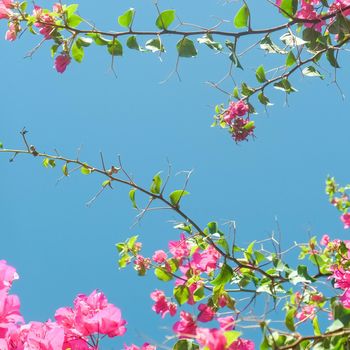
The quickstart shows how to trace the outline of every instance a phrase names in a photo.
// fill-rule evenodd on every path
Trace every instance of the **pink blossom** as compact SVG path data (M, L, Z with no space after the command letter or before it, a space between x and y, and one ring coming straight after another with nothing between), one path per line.
M128 347L125 343L124 345L124 349L127 350L156 350L156 346L150 345L149 343L145 343L140 347L133 344L129 346Z
M196 250L192 257L192 261L201 272L204 272L209 273L216 269L217 267L218 260L220 259L220 254L213 246L209 245L203 252L200 252L200 248Z
M327 246L329 244L330 240L329 236L326 234L324 235L323 235L320 241L320 245L325 246Z
M185 235L182 233L179 241L170 241L168 244L169 250L172 255L177 259L181 260L184 258L189 256L190 252L190 245L187 241Z
M0 3L0 20L3 19L7 19L11 17L12 15L12 11L11 11L2 3Z
M297 13L297 18L301 19L314 20L320 19L320 17L314 9L313 5L308 3L304 3L301 9ZM322 26L326 24L324 20L320 20L320 21L313 23L312 22L308 23L304 23L305 28L306 27L315 29L317 31L321 32L322 30Z
M193 338L196 334L197 327L196 323L193 318L193 317L190 313L183 311L181 311L180 316L180 321L176 322L173 326L173 331L178 334L179 338Z
M151 260L150 258L146 258L141 255L137 255L135 260L134 263L134 269L138 271L140 275L144 275L146 271L147 269L148 271L151 267Z
M197 331L197 340L200 345L204 348L206 348L210 350L221 350L225 349L227 344L227 340L225 336L222 331L218 329L214 329L198 328Z
M346 229L350 228L350 213L346 213L342 215L341 216L341 221L342 221L344 225L344 229Z
M232 136L235 141L235 142L239 142L247 140L248 137L253 134L255 128L254 124L250 124L250 123L249 119L244 119L240 117L236 117L231 125L232 129Z
M3 4L6 8L10 9L13 8L13 0L1 0L0 3L1 4Z
M57 72L62 73L66 70L67 66L70 64L71 60L70 56L67 54L60 54L62 55L57 56L55 60L54 68L55 68Z
M225 331L229 330L233 330L235 327L235 320L233 316L227 316L225 317L221 317L217 318L217 320L220 326L220 328L224 330Z
M200 312L197 318L198 321L203 322L209 322L213 319L215 315L215 311L209 306L205 304L201 304L197 307Z
M162 250L156 250L152 258L156 263L161 264L166 261L167 257L167 254Z
M4 289L8 290L11 286L13 281L18 279L19 277L17 273L15 268L7 264L8 263L4 260L0 260L0 290Z
M297 311L296 318L299 319L301 321L303 321L307 319L312 319L314 318L316 313L316 309L314 305L304 305L298 313Z
M350 9L344 10L346 8L350 6L350 0L335 0L331 5L329 9L329 13L339 12L340 10L344 17L350 15Z
M244 340L246 339L239 338L239 339L235 341L229 346L228 350L254 350L255 348L255 346L253 342L249 340Z
M249 107L244 101L240 100L238 102L234 102L234 101L231 102L224 118L224 120L227 124L231 124L232 120L238 116L241 117L245 115L249 111Z
M1 291L0 289L0 325L3 324L14 323L12 324L20 323L24 322L23 318L20 313L20 301L17 295L8 295L6 290L2 289Z
M16 40L17 36L17 27L14 23L10 23L9 25L9 29L7 31L5 35L5 40L9 41L13 41Z
M331 271L333 271L333 275L331 277L335 279L334 287L337 288L344 289L342 290L349 289L350 287L350 272L349 270L345 270L341 267L331 267Z
M55 3L53 6L53 12L59 13L63 13L63 8L61 4L59 3Z
M163 319L168 312L172 316L176 315L177 310L177 306L175 303L169 302L167 300L163 291L159 290L155 290L155 291L151 293L151 299L155 301L155 303L152 308L152 310L161 315Z
M350 309L350 289L346 289L348 290L345 290L343 294L341 295L339 299L342 304L344 307L345 308Z

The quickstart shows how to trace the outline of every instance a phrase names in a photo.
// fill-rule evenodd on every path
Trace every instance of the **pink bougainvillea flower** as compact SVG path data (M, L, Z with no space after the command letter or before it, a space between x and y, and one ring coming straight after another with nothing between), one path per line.
M239 142L247 140L247 138L251 135L253 135L255 127L253 122L252 121L251 123L249 119L244 119L240 117L238 117L234 119L234 121L231 126L232 128L232 136L235 141L235 142Z
M133 344L129 346L125 344L124 345L124 349L127 350L156 350L156 346L154 346L148 343L145 343L140 347Z
M323 235L320 241L320 245L325 246L327 246L329 244L330 240L329 236L326 234L324 235Z
M200 312L197 318L198 321L203 322L209 322L213 319L215 315L215 311L209 306L205 304L201 304L197 307Z
M15 41L17 37L17 27L14 23L10 23L9 25L9 29L7 31L5 35L5 40L10 41Z
M19 277L17 273L15 268L7 264L8 263L4 260L0 260L0 290L4 289L8 290L11 286L13 281L18 279Z
M22 315L21 317L20 308L20 301L17 295L8 295L6 290L2 289L1 291L0 289L0 326L3 324L13 323L14 324L19 323L23 323L24 321Z
M234 119L238 116L241 117L248 113L249 109L249 107L244 101L240 100L238 102L232 101L229 106L224 117L224 121L228 124L231 124L233 119Z
M215 270L217 267L218 260L220 259L220 254L213 246L209 245L202 253L199 248L195 252L192 257L192 261L196 266L196 268L203 272L209 273Z
M155 303L152 308L152 310L161 315L163 319L168 312L172 317L176 314L177 310L177 305L174 303L167 300L165 295L163 291L159 290L156 290L150 294L151 298L155 301Z
M179 338L191 338L195 337L197 329L197 326L195 321L190 313L183 311L181 311L180 316L180 321L176 322L173 326L173 331L178 334Z
M179 241L170 241L168 244L169 250L172 255L177 259L181 260L184 258L188 257L190 253L190 246L189 242L187 242L185 235L182 233Z
M135 270L139 272L139 275L144 275L148 269L149 270L151 267L151 260L150 258L146 258L141 255L137 255L135 260L134 261L134 266Z
M67 66L70 64L71 60L70 56L67 54L60 54L62 55L57 56L55 60L54 68L55 68L57 72L62 73L66 70Z
M332 13L340 11L343 15L343 16L347 16L350 15L350 8L348 8L350 5L350 0L335 0L331 5L329 8L329 13Z
M345 308L350 309L350 289L345 290L344 292L339 298L340 301L344 307Z
M0 3L0 20L3 19L7 19L11 17L12 15L12 11L11 11L2 3Z
M350 213L346 213L342 215L341 216L341 221L342 221L344 225L344 229L346 229L350 228Z
M308 23L304 23L305 28L306 27L315 29L317 31L321 32L323 27L326 23L324 20L320 20L320 17L315 10L313 5L308 3L304 3L301 9L297 13L297 18L301 19L312 20L318 20L320 21L314 23L310 22Z
M156 250L152 258L156 263L161 264L166 261L167 257L167 254L162 250Z
M228 316L224 317L221 317L217 318L217 320L219 324L221 329L225 331L229 330L233 330L235 327L235 320L233 316Z
M250 340L239 338L239 339L233 342L228 348L228 350L255 350L255 346L253 342Z
M63 13L63 8L61 4L59 3L55 3L53 6L53 12L60 13L58 14Z
M314 319L314 318L316 314L316 309L314 305L304 305L299 312L297 312L295 317L301 321L303 321L307 319Z
M225 336L222 331L218 329L214 329L198 328L197 331L197 340L200 345L204 348L211 350L221 350L226 349L227 341L227 340Z

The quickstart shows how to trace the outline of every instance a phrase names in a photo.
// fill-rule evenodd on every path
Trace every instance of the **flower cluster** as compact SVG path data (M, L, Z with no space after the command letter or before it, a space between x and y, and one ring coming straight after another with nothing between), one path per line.
M33 322L25 323L20 311L20 301L18 296L9 294L12 283L18 276L15 269L7 264L3 259L0 262L0 349L5 350L64 350L68 349L75 350L98 350L98 344L101 337L106 336L111 337L122 336L126 330L125 326L126 321L122 319L120 310L112 304L108 303L107 299L103 293L98 291L92 292L89 296L81 294L76 297L73 308L67 307L58 309L55 314L55 322L50 321L44 322Z

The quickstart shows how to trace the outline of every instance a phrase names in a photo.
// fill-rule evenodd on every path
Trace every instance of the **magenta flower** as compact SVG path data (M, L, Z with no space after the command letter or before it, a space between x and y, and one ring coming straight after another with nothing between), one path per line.
M20 301L17 295L8 295L6 290L0 290L0 329L3 328L3 325L10 324L15 324L24 322L23 318L20 312Z
M197 340L200 345L204 348L206 348L210 350L221 350L226 349L227 341L226 337L225 336L221 330L215 329L198 328L197 331Z
M13 281L18 279L19 277L17 273L15 268L7 264L8 263L4 260L0 260L0 292L2 289L9 290L11 286Z
M350 228L350 213L346 213L342 215L341 216L341 221L342 221L344 225L344 229L346 229Z
M209 322L213 319L215 315L215 311L209 306L205 304L201 304L197 307L200 312L197 318L198 321L203 322Z
M213 246L209 245L202 253L198 248L195 252L192 257L192 260L196 267L198 269L202 272L210 273L210 272L214 271L217 267L218 260L220 259L220 254Z
M157 264L161 264L166 261L167 257L167 254L162 250L156 250L152 258L154 262L159 263Z
M168 244L169 250L172 255L177 259L181 260L184 258L188 257L190 253L190 245L187 241L185 235L182 233L179 241L170 241Z
M159 290L155 290L155 291L151 293L151 299L155 301L155 303L152 308L152 310L161 315L163 319L168 312L172 317L176 314L177 310L177 305L174 303L168 301L163 291Z
M217 318L217 320L220 326L220 328L224 330L225 331L229 330L233 330L235 327L235 320L233 316L227 316L225 317L221 317Z
M195 321L190 313L183 311L181 311L180 316L180 321L176 322L173 326L173 331L178 334L179 338L192 338L196 336L197 326Z
M254 350L255 348L255 346L253 342L249 340L247 340L240 338L232 343L229 347L228 350Z
M70 64L71 60L70 56L68 54L64 53L56 57L54 67L55 68L57 72L62 73L66 70L67 66Z
M304 305L299 312L298 311L295 317L301 321L303 321L307 319L314 319L314 318L316 314L316 309L314 305Z

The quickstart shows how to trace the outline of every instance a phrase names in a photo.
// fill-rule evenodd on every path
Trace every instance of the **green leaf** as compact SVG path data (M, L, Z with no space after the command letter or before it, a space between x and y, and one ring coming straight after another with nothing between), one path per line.
M232 330L224 332L224 336L226 337L227 341L227 346L230 346L233 342L237 340L241 334L241 332Z
M226 46L231 52L229 57L232 62L233 62L236 67L242 69L243 71L243 68L240 62L236 53L236 43L228 40L226 40L225 43Z
M193 294L193 298L195 302L197 302L205 298L205 294L204 287L200 287L198 288L197 288Z
M86 35L90 37L94 40L94 41L96 45L102 46L109 45L107 44L111 41L107 39L106 39L99 34L95 33L90 33Z
M156 194L160 194L162 182L162 180L160 176L160 173L157 173L153 178L152 183L150 189L151 193Z
M295 64L296 63L296 59L294 53L291 51L290 51L287 56L286 59L286 66L289 67Z
M265 96L264 93L263 94L262 92L258 94L258 99L260 103L266 106L268 106L272 105L269 100L268 97Z
M111 180L106 180L102 183L102 187L105 188L105 187L110 185L111 184Z
M294 318L296 311L296 309L295 308L291 308L291 309L287 311L285 319L285 324L288 329L293 332L295 331Z
M314 329L314 333L316 336L320 336L322 333L320 329L318 319L316 315L312 321L313 329Z
M134 36L130 36L127 40L126 44L129 49L132 49L140 51L144 51L139 45L137 41L137 40L136 36L132 35Z
M323 81L324 77L315 67L311 66L310 66L303 69L302 72L305 76L314 77L318 77L322 79Z
M64 176L68 176L69 174L68 168L68 164L66 162L62 167L62 174L63 172Z
M157 278L162 281L166 282L172 280L173 276L169 273L163 269L161 268L156 268L154 271Z
M274 43L272 41L268 34L260 41L260 48L270 53L286 54L288 52L280 48Z
M235 16L233 21L236 28L243 28L248 26L249 15L250 15L248 6L245 3L238 11Z
M200 44L204 44L210 48L216 51L222 51L223 48L221 43L214 41L212 36L209 32L208 34L205 34L202 38L198 38L197 40Z
M295 14L298 8L298 0L282 0L280 6L280 11L282 15L288 18L292 18Z
M92 38L80 37L76 41L79 46L87 47L90 46L93 41L93 39Z
M47 158L45 158L42 163L44 167L49 168L47 167L54 168L56 165L55 160Z
M174 191L169 195L170 201L172 205L177 207L178 206L180 201L182 197L188 195L189 193L189 192L182 190L177 190L175 191Z
M326 333L334 332L339 330L343 328L344 328L344 324L339 320L337 319L327 328Z
M197 51L194 45L193 41L185 37L184 39L179 40L176 46L178 53L180 57L187 57L187 58L196 56L197 55Z
M307 270L307 266L303 265L299 265L297 269L298 274L306 279L307 281L314 282L316 281L316 279L310 276Z
M233 276L233 271L231 267L225 263L224 263L219 273L216 278L212 281L211 280L211 284L215 286L224 285L229 282L230 282Z
M118 17L118 21L119 25L123 27L130 28L132 24L135 12L135 9L133 8L131 8L126 11L120 16Z
M340 68L340 67L335 56L335 50L333 49L328 49L326 53L326 55L327 59L332 66L336 68Z
M156 26L160 29L167 30L168 28L172 23L175 19L176 15L175 14L175 10L174 10L168 9L170 10L166 10L160 13L156 20Z
M90 172L92 172L90 168L84 165L84 166L81 167L81 173L85 175L88 175L92 173Z
M67 25L72 28L74 28L78 26L83 20L80 16L76 14L73 14L67 17Z
M68 6L67 7L65 11L65 12L67 16L71 16L72 14L76 12L79 6L78 4L72 4Z
M256 73L256 79L259 81L257 82L263 83L267 80L266 78L265 71L263 65L261 65L257 68Z
M188 301L190 294L189 288L185 285L180 285L176 287L175 286L173 293L175 298L179 305L182 305Z
M108 43L108 52L113 56L122 56L123 54L123 49L122 44L116 39L114 39Z
M132 202L133 206L133 208L138 209L135 198L135 194L137 190L137 189L134 188L130 190L129 193L129 197Z
M84 57L84 51L83 47L80 46L77 42L77 41L73 44L71 53L73 58L79 63L81 63Z
M159 51L161 52L165 52L165 49L159 38L149 39L145 44L145 48L153 52L153 53Z
M288 94L293 93L291 92L296 92L297 90L291 86L290 81L289 83L288 79L284 78L279 82L275 83L274 86L276 89L281 90L287 93Z
M20 8L22 12L22 13L26 11L27 7L27 2L25 1L20 3Z
M182 339L178 341L177 341L173 348L173 350L199 350L199 346L196 344L194 344L192 340Z
M3 149L3 144L4 143L0 142L0 149Z

